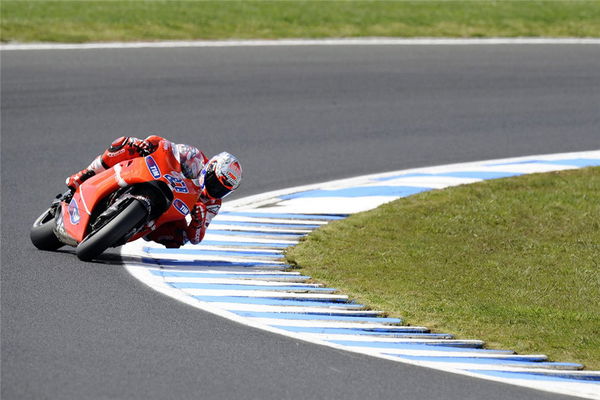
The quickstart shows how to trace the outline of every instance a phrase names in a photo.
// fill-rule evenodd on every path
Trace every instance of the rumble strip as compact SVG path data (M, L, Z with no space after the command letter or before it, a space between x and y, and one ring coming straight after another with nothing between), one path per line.
M600 150L585 152L515 158L422 168L378 174L271 192L230 202L213 221L203 242L198 245L186 245L179 249L168 249L156 244L139 240L123 247L122 252L128 271L153 289L190 305L243 324L318 344L401 362L548 391L600 400L600 371L588 371L578 364L548 361L545 355L520 355L508 350L486 349L484 342L477 340L455 340L451 334L431 333L427 328L407 325L400 319L383 317L383 312L370 310L349 300L335 289L309 282L310 278L290 269L283 261L283 251L316 228L354 213L374 208L384 203L420 192L486 180L539 172L546 172L600 165Z

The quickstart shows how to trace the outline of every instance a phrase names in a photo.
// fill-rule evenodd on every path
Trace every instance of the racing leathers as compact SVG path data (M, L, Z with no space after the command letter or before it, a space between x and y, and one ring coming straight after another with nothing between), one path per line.
M191 212L191 220L188 224L185 218L167 223L157 227L153 232L145 236L144 239L154 241L170 248L177 248L189 241L193 244L199 243L203 238L207 228L212 220L217 214L221 206L222 200L212 198L203 190ZM66 179L66 184L73 191L77 189L81 183L98 173L110 168L120 162L138 157L144 157L154 152L161 140L167 140L159 136L153 135L143 140L133 137L120 137L113 142L104 153L96 157L88 167ZM209 160L204 154L200 153L205 164Z

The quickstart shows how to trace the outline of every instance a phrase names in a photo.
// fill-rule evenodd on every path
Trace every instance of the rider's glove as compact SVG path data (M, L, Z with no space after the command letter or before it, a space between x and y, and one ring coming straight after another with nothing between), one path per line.
M202 202L198 202L193 208L191 214L191 221L189 225L186 230L186 234L187 238L192 244L196 244L200 242L203 238L205 233L205 226L207 211L206 205Z
M131 137L130 139L129 137L129 143L131 147L135 148L136 151L142 156L146 156L153 152L155 149L154 145L146 140L139 139Z
M95 175L95 172L86 168L83 170L67 178L65 183L71 191L77 190L80 185L86 180Z
M203 225L206 217L207 209L205 204L200 202L194 206L192 210L191 215L192 221L191 219L190 227L199 228Z

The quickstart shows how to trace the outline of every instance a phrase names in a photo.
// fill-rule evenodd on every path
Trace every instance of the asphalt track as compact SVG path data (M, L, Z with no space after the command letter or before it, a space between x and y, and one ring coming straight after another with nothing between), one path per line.
M159 133L176 141L193 143L211 153L227 149L242 158L246 178L236 197L287 187L365 174L428 165L534 154L598 149L600 142L600 55L597 45L545 45L457 46L384 46L101 50L1 52L2 115L1 182L2 195L1 346L1 395L3 399L217 399L414 398L473 399L557 399L561 396L401 364L317 346L242 326L169 299L143 286L109 257L102 263L80 263L70 251L50 253L35 250L28 240L29 225L55 194L62 190L65 176L82 167L117 136Z

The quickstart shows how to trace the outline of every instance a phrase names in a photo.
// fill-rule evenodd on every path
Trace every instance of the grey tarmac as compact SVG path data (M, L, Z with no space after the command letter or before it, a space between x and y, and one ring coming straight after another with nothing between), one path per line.
M195 144L210 154L226 150L238 155L244 165L245 179L235 198L282 188L372 173L439 164L526 155L599 149L600 140L600 53L598 45L544 45L279 47L98 50L8 51L1 52L2 181L1 226L2 231L1 278L1 395L3 399L419 399L558 399L562 396L387 361L325 348L249 328L181 304L149 289L128 275L112 252L100 262L82 263L66 248L54 254L35 250L28 239L29 226L57 192L63 191L65 177L85 166L117 136L161 134L175 141Z

